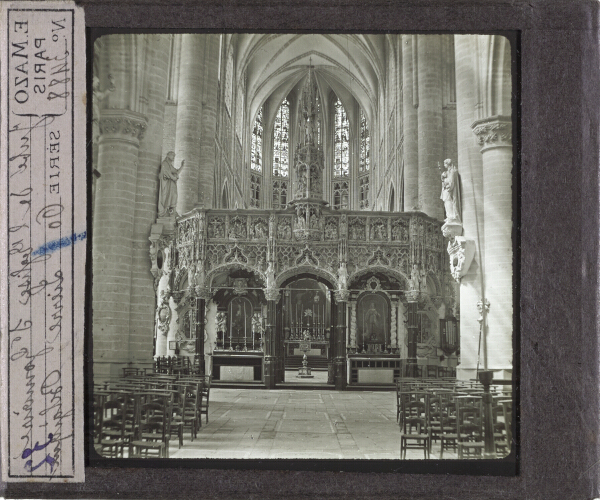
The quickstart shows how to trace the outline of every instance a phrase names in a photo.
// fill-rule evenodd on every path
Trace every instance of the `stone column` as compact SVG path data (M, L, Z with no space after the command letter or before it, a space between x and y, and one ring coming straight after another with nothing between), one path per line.
M403 97L403 132L404 136L403 149L404 173L404 207L406 211L418 210L418 172L419 168L418 153L418 97L413 94L414 73L416 69L413 65L413 59L415 55L416 47L413 41L417 39L415 35L402 35L402 77L403 85L402 89ZM372 148L377 147L372 144Z
M398 348L397 323L397 303L395 300L391 302L391 311L390 334L390 338L389 342L392 348Z
M153 290L153 277L151 273L151 264L148 249L148 239L151 225L156 221L159 184L159 171L161 161L164 115L167 86L169 51L169 35L155 34L144 35L147 45L147 67L144 72L145 87L147 127L140 145L138 160L136 192L135 197L135 216L133 234L132 265L131 273L132 279L129 336L130 334L130 361L134 362L149 363L152 357L150 333L154 324L152 320L156 305Z
M200 168L198 180L198 203L207 208L216 207L214 188L216 166L215 143L217 116L217 91L219 56L219 37L224 35L210 34L212 35L194 35L202 37L205 42L203 69L204 67L204 83L202 93L202 115L200 145ZM230 190L230 209L235 205L233 190ZM235 156L230 159L233 165ZM230 143L226 147L231 148Z
M205 365L205 340L206 308L206 300L204 295L199 295L196 299L196 355L200 368L202 374L206 374Z
M351 313L350 330L350 347L356 347L356 335L357 313L357 303L355 299L350 302Z
M443 161L442 79L441 60L441 37L436 35L417 35L418 75L418 197L420 210L432 217L444 220L444 207L440 199L441 187L441 179L437 164Z
M411 291L407 291L406 295L408 302L407 310L408 314L407 328L408 330L408 354L406 375L410 377L416 377L417 359L417 351L418 307L418 292Z
M192 34L183 34L181 41L180 72L179 79L175 150L176 155L175 164L178 169L182 160L186 161L178 181L178 195L177 212L181 215L194 208L198 201L198 184L200 165L202 118L202 91L204 83L204 50L205 46L204 35Z
M483 325L484 333L482 341L482 363L484 369L503 370L508 373L495 374L495 378L510 377L512 368L512 341L513 327L512 260L513 256L512 233L512 169L513 165L512 144L512 122L510 117L498 116L475 122L472 128L477 137L483 161L483 188L485 231L485 297L490 303L489 311Z
M483 160L477 142L473 137L471 126L476 119L477 111L482 105L477 84L479 79L478 35L455 35L455 56L458 158L457 163L462 189L462 212L463 236L475 242L475 256L467 274L461 278L458 298L460 306L460 364L457 368L457 379L474 379L477 366L479 330L477 303L481 297L481 288L482 258L485 254L483 246L485 239L484 235L483 192Z
M279 289L265 289L265 296L267 300L267 313L264 338L264 381L266 388L271 389L275 388L276 380L276 318L276 308L279 297Z
M171 342L176 341L177 329L179 314L178 304L171 295L168 300L169 300L169 306L171 309L172 315L169 327L167 334L167 341L166 356L175 356L175 349L171 349Z
M93 308L94 360L96 376L121 374L121 366L129 361L129 341L132 256L139 143L146 128L146 118L138 113L123 109L104 109L100 119L100 138L98 148L98 166L101 176L97 181L95 199L93 231ZM103 363L110 363L105 369L103 374Z
M168 283L169 279L168 275L163 274L160 278L157 290L157 303L158 305L156 313L156 325L157 323L156 340L155 357L167 356L167 335L170 321L164 324L159 320L160 309L169 305L168 292Z
M405 314L404 316L405 307L402 301L398 301L398 307L399 309L397 325L397 331L398 345L399 355L401 359L407 359L407 351L406 347L407 337L406 325L404 320Z
M334 381L336 390L344 390L347 384L346 351L347 317L347 310L348 296L349 292L346 290L338 290L335 292L336 312L336 319L334 343Z

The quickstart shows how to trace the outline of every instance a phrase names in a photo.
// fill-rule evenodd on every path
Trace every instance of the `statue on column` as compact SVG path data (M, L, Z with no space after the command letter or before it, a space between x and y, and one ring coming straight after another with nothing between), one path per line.
M182 160L179 170L174 166L175 152L169 151L161 164L160 172L159 176L160 186L158 206L158 217L167 217L176 212L177 200L178 196L177 191L177 183L181 169L183 168L185 160Z
M441 172L442 190L440 198L444 203L446 214L446 222L461 222L461 210L460 187L459 175L457 168L453 163L451 159L445 159L443 167L439 167Z
M100 133L99 127L100 111L100 102L104 100L108 95L116 89L113 76L109 74L108 79L109 85L107 89L103 91L100 90L100 79L96 75L93 79L93 93L92 98L93 114L92 118L93 132L93 142L95 143L98 141Z
M413 267L411 271L411 276L409 282L409 288L410 290L419 291L421 286L421 276L419 268L417 264L413 264Z

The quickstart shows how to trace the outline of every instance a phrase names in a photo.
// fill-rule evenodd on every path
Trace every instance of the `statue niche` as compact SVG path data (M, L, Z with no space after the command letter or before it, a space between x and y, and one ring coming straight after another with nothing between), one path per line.
M367 293L360 296L357 305L357 344L362 347L364 353L371 353L384 351L390 337L390 311L388 301L381 293Z

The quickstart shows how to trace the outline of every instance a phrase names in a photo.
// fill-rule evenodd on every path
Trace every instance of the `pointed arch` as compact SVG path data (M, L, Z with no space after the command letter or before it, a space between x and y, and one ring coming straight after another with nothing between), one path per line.
M388 209L391 213L392 212L394 211L395 203L395 191L393 183L392 183L390 187L390 190L388 200Z
M226 179L223 185L221 196L221 208L228 209L229 207L229 200L228 183Z

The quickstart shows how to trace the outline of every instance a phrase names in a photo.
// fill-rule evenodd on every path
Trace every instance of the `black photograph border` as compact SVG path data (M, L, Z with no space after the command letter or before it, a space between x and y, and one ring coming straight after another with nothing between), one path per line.
M74 498L297 498L458 498L462 499L497 498L591 499L598 495L599 442L598 351L598 140L600 81L597 4L587 0L474 1L410 0L396 4L379 0L326 2L313 0L286 2L278 0L184 2L148 1L144 2L83 0L88 28L110 27L120 29L200 29L213 31L267 31L426 32L482 33L519 32L520 44L520 115L512 115L519 125L520 200L516 200L515 225L521 227L514 271L520 276L515 338L521 338L513 353L520 369L514 378L519 379L519 469L514 476L461 475L459 470L432 475L398 466L394 471L347 472L307 470L293 471L230 468L208 469L172 468L86 467L86 484L10 484L5 487L5 497ZM91 248L88 244L87 267L91 268ZM86 371L92 363L86 351Z

